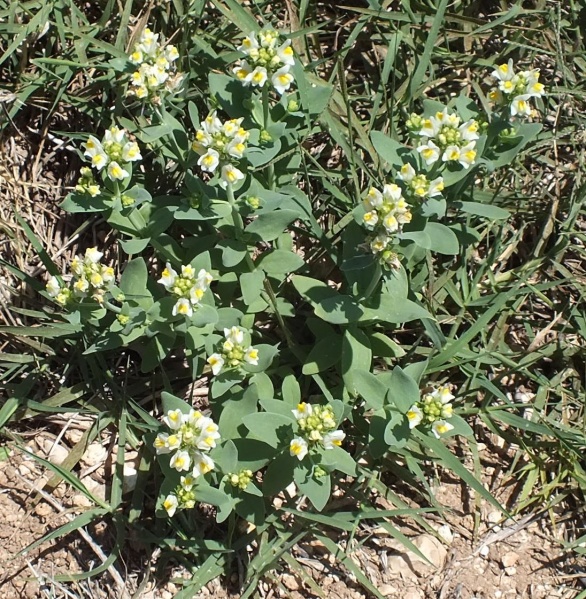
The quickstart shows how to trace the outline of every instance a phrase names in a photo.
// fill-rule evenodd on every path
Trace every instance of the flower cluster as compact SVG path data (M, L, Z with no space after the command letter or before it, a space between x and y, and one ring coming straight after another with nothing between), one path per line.
M90 135L87 142L84 144L85 148L84 156L90 159L92 167L99 171L106 169L107 176L111 181L123 180L129 176L129 172L124 167L132 162L141 160L142 157L137 143L129 140L124 129L113 126L107 130L101 142L95 137Z
M263 87L269 79L277 92L281 94L288 90L295 79L290 72L290 68L295 62L290 40L280 43L279 33L271 29L260 31L257 36L253 33L245 37L238 49L246 55L246 59L242 60L233 70L237 79L247 86Z
M177 508L192 508L195 502L195 496L193 492L194 479L211 471L215 466L214 461L206 454L216 446L216 442L220 439L218 427L211 418L203 416L200 412L192 409L186 414L178 410L169 410L163 421L171 433L159 433L154 442L155 451L158 455L171 453L170 466L179 472L190 472L190 475L182 476L180 486L164 500L163 506L171 517Z
M302 434L294 438L290 443L290 455L296 457L301 461L308 453L310 448L319 444L326 449L332 449L333 447L340 446L345 437L345 433L340 430L336 430L336 425L332 408L330 406L314 405L302 402L292 412L296 418L299 429Z
M412 215L409 206L403 197L401 188L397 184L391 183L384 186L382 192L372 186L363 201L363 205L366 211L363 217L363 225L373 232L369 245L370 249L379 259L381 263L393 267L398 266L398 257L389 248L392 243L392 235L400 231L403 225L411 221Z
M161 284L170 292L178 298L172 312L174 316L178 314L190 317L193 315L193 311L200 302L203 296L209 287L213 277L206 271L202 268L196 275L195 270L191 265L181 266L181 274L174 270L168 262L161 277L157 282Z
M96 182L91 168L87 167L82 167L80 170L80 177L75 188L78 193L87 194L93 197L97 197L100 193L100 186Z
M89 297L102 304L105 295L115 278L114 268L99 263L103 255L96 247L87 249L84 256L76 256L72 261L70 267L73 276L70 285L62 285L54 275L45 286L50 297L54 298L56 302L63 306L73 299L81 299Z
M234 327L224 329L225 340L222 345L222 352L213 354L208 358L207 362L211 367L213 375L218 375L223 369L239 367L243 362L253 365L258 365L258 350L251 346L245 343L245 332L241 327L233 326Z
M497 83L490 91L488 96L491 101L500 106L505 106L509 108L511 116L528 117L534 115L534 110L529 101L532 98L537 98L544 95L544 85L538 81L540 74L538 69L534 69L517 73L514 72L513 60L511 58L507 64L502 64L496 67L491 76L495 79Z
M201 124L201 128L196 132L196 136L191 148L200 155L197 163L204 172L214 173L220 167L221 186L233 185L244 178L244 173L233 164L234 160L242 160L247 147L247 143L250 133L241 127L242 118L238 119L232 119L222 123L216 115L216 111L212 111Z
M252 479L253 475L252 471L248 469L244 469L237 473L233 473L228 476L228 479L231 485L241 490L245 490L250 483Z
M131 76L131 86L127 94L142 99L149 99L157 105L160 101L159 97L162 92L174 92L180 84L183 76L175 72L174 63L179 56L176 46L171 45L161 46L158 41L158 34L153 33L150 29L145 28L128 59L139 68Z
M397 176L398 179L404 182L410 196L421 201L441 195L444 188L444 182L441 176L429 181L425 174L417 173L410 164L406 163L402 167Z
M407 122L407 126L411 133L422 138L423 143L419 144L417 150L428 167L439 160L443 162L457 162L467 169L475 163L477 154L476 149L476 142L479 138L479 123L473 119L461 123L460 117L456 114L450 114L446 108L443 112L438 112L429 118L425 118L419 115L412 114Z
M445 420L449 418L453 415L453 407L450 401L454 399L448 386L441 386L432 391L423 395L420 401L413 405L408 411L406 415L411 429L417 426L421 423L430 426L432 431L437 438L455 428Z

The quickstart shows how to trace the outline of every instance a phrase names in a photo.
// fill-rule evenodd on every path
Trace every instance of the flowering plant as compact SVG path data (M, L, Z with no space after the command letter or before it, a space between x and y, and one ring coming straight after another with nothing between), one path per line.
M51 277L45 291L63 309L63 319L83 326L85 354L128 352L158 386L152 415L138 405L149 450L153 450L164 479L158 491L157 514L190 523L201 503L213 505L216 521L243 519L262 530L287 510L325 510L336 488L361 487L375 480L386 455L393 454L411 469L410 454L433 458L465 477L467 472L449 450L451 436L474 437L462 410L462 391L447 383L448 374L432 364L435 351L447 342L442 321L426 301L436 275L450 279L450 269L479 235L472 223L507 218L508 213L475 195L477 177L507 163L537 132L534 123L519 122L529 112L524 103L543 94L536 70L514 73L512 63L498 66L492 75L498 86L489 95L497 108L486 112L464 94L447 104L424 98L417 112L404 115L390 135L374 129L357 140L337 130L340 96L334 86L300 63L289 38L270 27L254 28L254 19L241 22L242 33L233 47L219 46L208 73L187 73L180 91L175 63L195 62L145 28L126 61L134 70L126 95L151 103L123 103L125 111L101 138L86 134L80 153L87 162L63 207L73 212L98 213L112 229L119 248L121 276L115 285L113 267L101 264L102 252L94 247L71 264L72 277ZM327 174L322 157L310 151L317 136L327 131L354 160ZM419 326L411 344L398 344L398 330ZM100 308L82 321L79 304L94 302ZM476 490L491 500L481 484Z

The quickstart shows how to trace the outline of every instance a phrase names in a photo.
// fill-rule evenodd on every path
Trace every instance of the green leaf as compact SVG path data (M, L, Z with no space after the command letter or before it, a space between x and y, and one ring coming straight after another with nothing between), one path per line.
M218 242L217 247L222 249L222 263L226 268L231 268L239 264L247 256L247 246L242 242L231 239L225 239Z
M386 293L382 293L380 296L372 298L368 303L368 307L365 312L364 317L360 320L367 321L379 321L393 323L401 323L419 319L428 318L433 320L432 315L426 310L418 304L408 299L398 299Z
M310 475L296 481L296 484L299 490L302 494L307 496L317 511L323 510L331 496L331 477L328 475L317 478L317 479Z
M328 469L334 469L350 476L357 476L357 467L356 463L350 454L341 447L334 446L333 448L323 450L320 464Z
M254 270L256 271L244 273L240 275L240 283L243 300L248 307L260 298L263 288L265 276L262 270Z
M283 399L286 402L291 406L295 406L300 403L301 399L301 392L299 384L297 380L293 374L288 374L284 379L281 387L281 391Z
M410 430L408 420L404 414L396 412L392 412L384 431L384 442L391 447L397 448L401 448L405 446L410 436Z
M277 238L291 223L299 218L299 214L296 211L285 209L259 215L256 219L245 228L245 233L255 237L261 241L271 241Z
M244 392L240 387L238 391L232 391L227 398L222 400L222 408L218 422L218 425L224 439L237 439L242 437L246 432L243 422L243 418L247 415L254 414L257 410L258 393L255 385L250 385Z
M367 335L355 325L350 325L344 334L342 343L341 369L344 382L348 390L351 394L356 395L357 391L356 384L354 380L354 373L355 369L369 371L372 359L372 353L370 347L370 343Z
M291 406L287 403L282 400L272 399L261 399L260 403L264 410L269 413L279 414L291 420L292 424L296 422L295 416L293 415Z
M147 288L148 272L146 264L143 258L136 258L128 262L121 277L119 287L124 294L131 295L143 295L148 294Z
M353 373L353 381L357 393L363 398L370 408L377 410L382 408L387 391L387 387L373 374L364 370L357 369Z
M289 418L280 414L266 413L247 414L242 420L244 424L254 437L275 448L284 445L286 440L292 438L293 426L294 422Z
M278 275L292 272L302 267L305 263L304 259L296 253L289 251L278 249L262 254L255 264L269 275Z
M277 456L271 463L264 474L263 483L263 491L265 496L270 496L275 495L282 491L293 481L295 468L298 460L292 456L288 453L283 453Z
M306 358L302 369L302 373L309 376L326 370L340 361L342 352L341 343L342 339L340 335L335 334L321 338L311 350Z
M232 440L227 440L226 442L212 450L211 455L212 458L216 463L224 474L235 472L238 464L238 451L235 444ZM222 437L224 437L224 430L222 430Z
M456 208L461 210L464 212L494 220L508 219L510 217L510 213L504 209L494 205L475 202L466 202L463 201L459 202L454 202L452 205Z
M378 131L372 131L370 136L375 149L381 158L389 164L399 170L405 161L405 157L411 153L409 149L399 142Z
M214 377L211 386L211 397L215 399L227 393L232 387L241 382L244 378L244 374L237 369L233 370L228 370L220 373L219 375Z
M459 243L456 234L449 228L441 223L433 222L428 222L425 227L424 231L430 239L430 250L439 253L446 255L457 255L459 252Z
M389 379L389 386L386 397L385 404L395 406L404 415L412 405L420 400L420 391L417 382L397 365L393 370Z
M292 280L293 284L302 297L308 301L314 308L316 316L328 322L335 324L345 324L358 321L364 314L362 307L358 305L354 299L349 296L340 294L335 290L323 283L315 279L299 275L293 275Z

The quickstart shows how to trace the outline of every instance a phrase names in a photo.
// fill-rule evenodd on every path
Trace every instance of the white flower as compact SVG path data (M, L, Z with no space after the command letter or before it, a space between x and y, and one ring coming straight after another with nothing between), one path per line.
M447 404L452 400L456 398L450 391L449 387L445 386L441 386L433 391L431 394L434 398L439 398L442 404Z
M174 316L178 314L190 317L193 315L193 311L192 304L188 299L184 298L180 298L176 303L173 308L172 313Z
M222 166L221 173L221 186L225 188L228 185L233 185L246 177L238 168L231 164L227 164Z
M425 137L434 137L439 131L441 126L441 122L437 119L433 117L423 120L421 128L418 132L419 135Z
M450 161L459 161L461 152L459 146L454 145L450 145L446 147L441 159L445 162Z
M513 100L511 104L511 115L514 116L518 115L519 116L526 117L530 116L532 112L532 108L528 101L530 97L528 94L516 96Z
M246 149L246 145L242 141L238 139L233 139L226 147L226 153L235 158L242 158Z
M201 168L204 171L212 173L215 171L219 164L219 154L216 150L212 149L208 149L206 153L200 157L197 163Z
M250 84L253 69L246 61L242 61L241 63L232 69L233 73L239 81L240 81L246 86Z
M85 149L84 156L88 157L92 157L97 154L103 153L103 148L100 141L96 137L89 135L87 142L83 145L85 145Z
M433 197L440 195L444 189L444 182L442 177L438 177L429 183L428 196Z
M168 262L165 268L162 273L161 278L157 282L161 284L168 290L172 288L177 278L178 274L171 266Z
M252 365L257 366L258 364L258 350L252 347L249 347L245 352L244 357L244 361Z
M91 158L91 163L93 167L100 171L108 164L109 159L106 153L102 149L102 151L94 154Z
M499 90L505 94L510 94L514 92L515 90L517 81L514 79L510 80L504 80L499 82L498 86Z
M166 511L169 517L172 517L175 513L178 506L178 499L173 493L167 496L162 505Z
M419 407L415 404L407 411L406 415L408 420L410 430L414 428L419 424L420 424L423 418L423 414Z
M170 461L170 466L180 472L189 470L191 465L191 457L187 451L179 450L173 456Z
M414 168L409 163L405 163L401 168L399 173L397 174L397 178L406 182L407 183L411 181L417 174Z
M257 66L251 73L248 83L254 86L263 87L267 80L268 76L267 70L263 67Z
M370 211L382 206L383 202L383 196L381 192L375 188L371 187L368 192L363 202L366 209Z
M289 66L293 66L295 62L294 54L291 45L291 40L286 40L277 50L277 55L281 62L285 65Z
M418 147L417 146L417 150L421 155L427 166L429 166L436 162L439 159L440 155L439 153L440 151L439 147L432 141L427 141L429 142Z
M125 130L120 128L116 126L113 126L106 130L103 141L105 143L116 143L120 144L124 141L125 135Z
M183 422L183 412L179 409L174 410L169 410L166 416L162 419L165 424L172 430L179 430Z
M237 49L241 52L248 54L250 54L251 50L259 50L259 44L257 40L254 32L251 32L248 36L244 38L241 45Z
M200 435L196 441L197 449L208 451L216 446L216 440L220 439L220 435L217 424L213 422L212 418L204 417L200 420L199 424L201 431Z
M363 223L367 228L372 230L378 222L378 214L375 210L371 210L373 211L366 212L363 217Z
M346 435L340 429L335 431L331 432L325 434L322 441L325 449L331 449L337 446L338 448L342 443Z
M116 161L111 161L108 166L108 177L112 180L123 180L129 176L129 173L119 165Z
M384 185L382 194L384 199L387 200L398 201L401 197L401 188L393 183L391 184L386 184Z
M492 72L492 76L500 81L510 81L514 77L513 60L510 58L507 64L502 64L496 67L494 71Z
M467 169L470 166L475 163L477 154L475 147L475 142L473 141L460 148L460 155L458 160L463 167Z
M451 424L445 421L441 420L436 420L432 425L432 431L435 436L439 439L442 435L450 431L454 428Z
M289 89L294 80L294 76L289 73L289 67L290 66L286 65L275 72L272 77L271 81L276 91L281 95Z
M188 476L181 476L180 479L180 484L182 488L186 491L190 491L193 487L195 483L194 477L190 475L186 475Z
M392 233L398 231L399 227L399 223L397 217L393 213L389 213L384 217L383 221L383 225L387 232Z
M90 286L87 279L80 279L73 284L73 292L78 295L84 298ZM98 287L98 284L93 286ZM92 283L93 285L93 280Z
M240 327L234 326L230 328L224 328L224 335L226 339L231 342L235 345L241 345L244 340L244 331Z
M211 471L215 468L215 464L212 458L200 452L196 452L193 457L193 463L192 476L197 477L201 475L204 475Z
M383 252L387 247L390 241L390 237L383 234L379 234L371 241L370 246L371 250L376 253Z
M57 277L53 276L49 279L46 285L46 290L49 296L55 298L61 291L61 286Z
M181 445L182 439L181 434L173 434L169 435L167 440L167 444L170 450L173 451L179 449Z
M301 419L309 417L313 413L313 409L311 404L304 402L298 404L296 409L291 411L295 417L297 421Z
M204 269L200 269L200 270L197 275L197 281L200 286L208 288L211 283L213 279L212 275Z
M211 111L201 124L202 129L206 132L212 135L221 131L222 124L220 120L217 116L216 110Z
M165 433L159 433L155 439L154 444L155 449L157 455L169 453L171 451L168 440L169 439L169 435Z
M308 445L306 440L301 437L295 437L290 444L290 455L298 458L299 462L307 455L308 451Z
M207 362L211 367L213 375L218 375L222 369L224 365L224 361L223 357L219 354L215 353L210 356L207 360Z
M196 305L199 304L205 293L205 288L203 288L199 285L195 285L191 288L190 292L190 297L189 299L192 305Z
M86 250L84 262L87 264L96 264L100 261L103 256L103 253L98 251L96 247L91 247Z
M124 161L128 162L141 160L142 158L138 144L136 142L132 142L128 141L123 147L122 152L122 157Z
M462 139L465 141L475 141L479 139L478 131L479 129L479 125L477 121L472 119L461 125L458 129L461 134Z

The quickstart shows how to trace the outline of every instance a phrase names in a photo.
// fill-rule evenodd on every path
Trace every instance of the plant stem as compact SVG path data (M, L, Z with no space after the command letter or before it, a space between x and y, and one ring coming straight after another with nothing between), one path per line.
M263 128L267 132L270 124L270 114L269 91L268 83L265 83L262 89L263 118ZM266 166L267 184L269 189L274 191L275 185L275 181L274 164L272 162Z
M278 309L277 302L277 298L270 281L265 274L263 285L271 305L289 348L295 353L295 343L291 335L283 318ZM226 189L228 201L232 209L232 216L234 227L236 231L236 237L241 238L243 231L243 223L242 218L237 208L232 185L228 184ZM256 267L248 250L247 249L245 259L250 272L254 271Z

